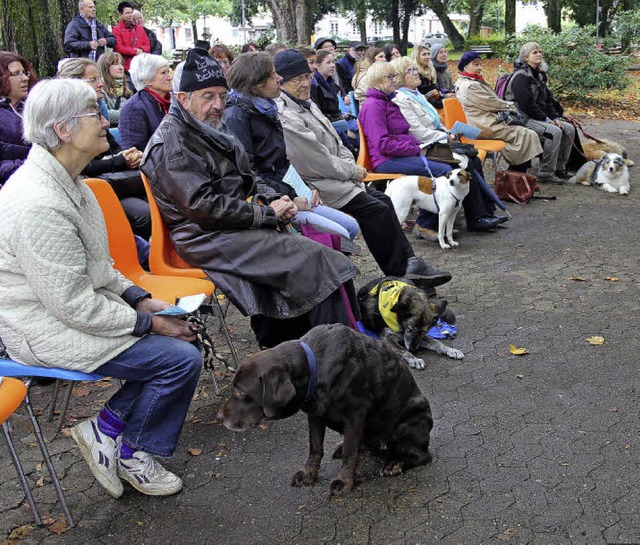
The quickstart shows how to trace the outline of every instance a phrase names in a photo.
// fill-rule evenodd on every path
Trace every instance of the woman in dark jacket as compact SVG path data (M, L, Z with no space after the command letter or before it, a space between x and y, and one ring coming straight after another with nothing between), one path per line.
M159 55L141 54L135 56L131 62L131 75L134 86L139 91L122 107L119 124L121 144L123 148L135 147L140 150L144 150L149 140L168 111L170 103L170 93L172 89L172 78L168 61Z
M15 53L0 51L0 188L25 160L31 147L23 138L22 115L23 105L29 91L36 81L36 77L27 59Z
M289 196L299 208L298 219L309 221L312 225L329 229L351 239L355 238L360 229L357 222L350 216L332 208L322 205L318 193L310 190L298 176L296 188L283 181L290 168L290 163L287 157L283 131L278 115L278 109L273 99L280 95L279 83L281 78L276 74L271 56L263 51L244 54L237 58L229 73L229 84L234 91L234 96L226 107L224 117L225 123L243 145L249 157L252 168L266 183L278 193Z
M553 95L547 84L542 51L538 43L530 42L522 45L519 58L515 65L516 70L507 87L505 98L516 102L519 110L523 113L526 120L526 127L535 131L540 137L543 144L543 153L536 176L539 182L562 184L569 176L566 167L571 151L576 132L574 127L561 119L561 113L556 110Z
M430 54L430 47L423 45L416 45L412 52L412 58L417 64L421 82L417 90L424 95L427 99L435 108L440 109L443 107L442 98L438 90L437 77L437 73L435 68L431 61Z

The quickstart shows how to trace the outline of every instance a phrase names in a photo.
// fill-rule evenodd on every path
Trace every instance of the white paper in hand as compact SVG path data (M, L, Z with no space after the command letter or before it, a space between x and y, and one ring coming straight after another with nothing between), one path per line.
M154 313L157 315L180 316L192 313L199 308L206 298L204 293L194 295L186 296L179 299L176 305L167 309Z

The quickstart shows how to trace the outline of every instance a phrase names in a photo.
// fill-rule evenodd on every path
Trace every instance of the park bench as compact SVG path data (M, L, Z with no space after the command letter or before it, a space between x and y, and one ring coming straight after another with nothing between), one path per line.
M490 58L495 54L490 45L475 45L477 46L472 46L469 48L470 50L481 54L485 54L487 58Z
M173 70L181 62L186 60L187 52L188 54L188 49L174 49L172 52L172 56L170 61L170 65Z

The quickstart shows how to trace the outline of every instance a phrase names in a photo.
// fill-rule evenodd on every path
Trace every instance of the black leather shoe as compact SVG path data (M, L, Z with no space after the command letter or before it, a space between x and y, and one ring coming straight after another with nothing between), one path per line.
M501 224L506 222L509 221L510 218L507 216L497 216L494 214L490 214L484 217L486 217L492 219L496 219L498 220L498 224Z
M567 171L568 170L561 169L563 170L557 170L555 171L555 175L559 178L565 180L569 179L571 177Z
M427 264L421 259L415 256L408 258L406 270L404 276L412 281L418 286L422 288L438 286L446 283L450 281L452 277L449 272L439 270L434 267Z
M503 222L501 218L495 217L496 218L487 217L483 217L478 219L471 223L466 224L469 231L480 232L489 230L494 228L498 225Z
M554 174L546 177L542 177L538 176L536 180L540 183L549 183L553 184L560 185L564 184L564 180L558 177Z

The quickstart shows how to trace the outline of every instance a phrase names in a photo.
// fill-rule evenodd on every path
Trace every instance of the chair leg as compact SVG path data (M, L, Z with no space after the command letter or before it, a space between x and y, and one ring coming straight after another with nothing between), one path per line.
M492 159L494 168L494 172L496 172L498 171L498 167L497 152L492 152Z
M223 331L226 341L230 350L233 361L235 364L235 368L237 369L240 363L235 347L231 338L230 333L227 326L225 318L226 313L223 310L217 297L215 291L212 298L215 302ZM228 369L232 369L228 365L227 366Z
M214 390L215 394L219 396L221 394L221 390L219 384L215 375L215 370L210 368L210 372L211 376L214 386Z
M74 527L75 523L70 513L65 499L56 473L54 468L38 422L31 405L28 392L27 393L24 402L30 417L34 432L37 440L44 460L48 470L65 516L70 527Z
M13 443L10 436L7 422L6 421L2 423L2 428L9 451L11 457L19 477L20 483L24 492L32 512L35 523L39 526L43 525L42 520L38 511L31 491L28 485L23 469L19 460Z
M47 417L47 421L50 422L52 421L54 417L57 401L61 380L57 378L54 384L54 388Z
M58 425L56 429L56 433L60 432L62 428L66 414L67 409L69 404L75 382L73 381L68 381L67 391L64 397L62 406L60 411L60 415Z

